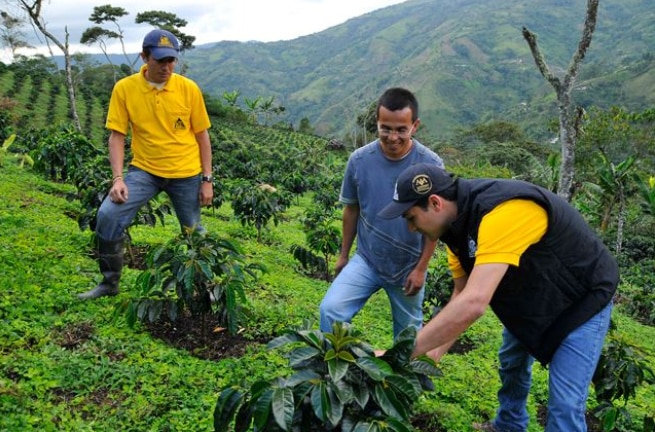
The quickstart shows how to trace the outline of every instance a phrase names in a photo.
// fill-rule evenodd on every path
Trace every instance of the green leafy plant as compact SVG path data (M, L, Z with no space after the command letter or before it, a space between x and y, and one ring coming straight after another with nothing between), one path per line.
M208 314L219 315L221 325L225 326L231 334L235 334L242 319L242 306L247 303L245 288L249 280L256 278L258 271L265 271L264 267L256 264L246 264L244 256L236 244L208 233L204 233L189 227L181 234L164 245L150 252L147 259L149 268L141 273L137 278L137 286L141 289L142 297L128 301L120 306L126 313L128 324L134 325L137 320L154 322L164 314L173 322L187 310L192 316L199 317L204 325Z
M381 357L376 357L372 348L351 331L349 326L336 322L332 334L314 330L306 323L304 328L290 331L270 342L268 348L276 348L289 344L295 345L287 354L293 374L288 377L256 382L246 391L234 386L223 389L218 397L214 413L214 431L225 431L234 423L234 432L243 432L254 426L254 431L340 431L344 432L375 431L407 432L412 430L409 422L413 404L425 390L434 390L431 377L440 374L434 362L426 357L411 359L416 332L411 326L400 334L394 346Z
M446 253L438 253L437 258L427 273L425 285L424 302L424 307L427 311L426 318L430 317L443 308L449 302L453 289L453 279L447 265L447 257Z
M11 134L8 138L4 140L3 144L0 148L0 167L4 166L4 161L9 152L9 149L14 142L16 138L16 134ZM17 156L20 168L22 168L26 162L29 166L34 166L34 161L28 154L24 153L20 153Z
M272 219L275 225L279 223L278 215L286 209L288 202L278 190L270 185L266 184L253 185L249 183L246 183L235 186L231 193L232 197L232 207L235 215L243 226L249 225L255 227L257 231L257 240L261 242L261 233L263 228L267 226L268 222Z
M329 281L331 277L329 270L330 256L339 252L341 245L341 234L339 229L334 224L335 220L332 209L327 209L317 206L309 209L305 212L305 216L303 220L303 230L305 231L307 246L314 252L321 255L325 266L324 279ZM294 257L299 258L304 258L307 256L297 256L294 252Z
M37 171L43 173L47 179L65 182L76 176L76 171L83 170L84 165L90 160L101 153L88 138L79 132L70 124L63 124L54 128L48 133L43 134L37 144L37 148L33 152L34 166Z
M646 383L655 384L655 374L640 352L625 340L611 333L603 350L596 370L593 377L596 398L599 403L593 413L601 420L604 431L614 431L622 418L631 422L631 416L626 407L629 400L635 398L637 390L641 385ZM650 423L652 431L653 419L652 415L644 417L644 431Z
M324 258L318 256L308 249L299 245L293 245L290 249L290 251L293 256L300 264L299 270L303 273L311 277L325 279L328 271L327 263Z

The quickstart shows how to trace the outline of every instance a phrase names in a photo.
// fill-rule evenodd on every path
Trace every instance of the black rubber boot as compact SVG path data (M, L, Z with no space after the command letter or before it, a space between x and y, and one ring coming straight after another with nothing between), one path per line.
M99 267L103 278L102 282L93 289L78 295L78 298L82 300L93 299L105 296L115 296L120 292L118 286L121 275L123 265L124 249L124 236L117 240L107 241L98 238Z

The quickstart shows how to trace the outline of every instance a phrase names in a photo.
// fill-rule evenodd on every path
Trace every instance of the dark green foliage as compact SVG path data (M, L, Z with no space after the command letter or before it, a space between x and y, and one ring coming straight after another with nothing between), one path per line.
M323 255L321 261L325 267L323 278L328 281L331 279L329 269L330 257L338 253L341 247L341 233L339 228L335 224L336 221L333 209L328 209L318 206L313 206L306 210L303 220L303 229L305 232L307 245L311 251ZM294 251L294 257L304 263L313 263L313 254L304 253L297 255L300 250L305 251L301 248Z
M648 325L655 325L655 275L653 271L655 267L655 239L651 236L642 236L637 235L627 238L623 244L619 260L621 275L624 285L619 291L619 297L618 302L623 311L638 321Z
M293 245L290 250L295 260L299 262L301 266L302 272L308 275L316 277L318 274L320 278L327 278L328 270L328 264L324 258L316 255L310 250L298 245Z
M0 142L4 142L12 133L12 125L10 113L10 107L11 105L8 100L5 101L0 99Z
M217 237L209 233L203 233L193 228L189 228L174 239L150 252L147 259L148 268L138 276L136 284L141 289L141 297L122 303L118 309L126 313L128 324L134 325L137 320L154 322L161 318L166 318L174 322L178 316L187 312L203 321L207 314L219 315L221 322L231 334L236 334L241 318L242 308L247 302L245 291L247 283L256 276L258 271L264 271L263 266L245 263L245 257L235 243Z
M639 387L646 384L655 384L655 374L651 366L644 360L644 356L637 348L621 337L610 333L602 352L593 380L598 406L594 411L596 416L602 420L603 431L614 431L622 421L631 422L631 417L626 407L629 400L634 398ZM646 426L653 423L653 413L645 417L643 423L646 431Z
M351 432L360 431L411 432L410 419L413 406L423 392L433 390L432 378L440 372L428 357L411 358L416 332L411 326L400 334L394 346L381 357L376 357L372 348L346 325L335 323L332 334L310 329L309 325L279 337L268 343L271 349L293 344L286 356L294 372L290 377L255 382L248 391L231 386L221 390L214 412L214 427L217 432L227 431L233 423L235 432L244 432L252 426L257 431L292 431L296 432L329 431Z
M331 170L326 170L322 176L316 179L314 193L312 200L316 205L329 211L334 209L338 203L341 184L343 177L343 170L336 172L336 167Z
M267 225L271 218L276 226L279 221L279 214L284 211L289 204L288 200L275 188L267 184L260 184L256 185L245 182L241 182L233 187L230 193L232 207L235 215L242 225L253 226L256 228L258 241L261 241L261 232Z
M33 153L34 164L35 169L46 176L50 180L66 182L79 176L78 172L84 170L84 166L88 161L93 159L101 153L88 138L80 133L70 124L63 124L49 130L41 136Z
M77 189L77 198L80 202L80 210L77 216L78 226L83 231L87 228L95 232L96 226L98 209L110 190L112 181L111 172L107 169L108 163L106 155L101 155L89 160L75 174L73 182Z
M436 262L429 270L426 277L424 299L424 309L427 309L425 316L429 318L445 306L448 302L452 294L453 288L453 281L452 276L448 268L447 261L445 253L439 253Z

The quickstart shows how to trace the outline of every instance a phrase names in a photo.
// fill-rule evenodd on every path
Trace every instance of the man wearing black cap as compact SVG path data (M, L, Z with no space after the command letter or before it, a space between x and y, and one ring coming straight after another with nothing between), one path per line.
M167 192L181 227L195 227L200 230L200 206L211 204L213 197L211 147L208 131L210 123L201 91L193 81L174 73L180 50L178 39L168 30L154 29L145 36L141 56L144 63L139 72L116 83L112 92L105 126L110 130L109 145L109 156L113 177L111 189L98 211L96 229L100 269L103 279L96 287L78 296L81 300L119 294L118 285L123 265L124 233L140 208L161 191ZM124 174L125 139L129 132L131 139L132 160Z
M586 431L585 414L588 389L600 355L609 324L613 296L618 284L618 266L608 250L577 211L562 198L541 187L522 181L481 179L456 179L445 171L431 164L418 164L404 171L398 178L394 200L378 214L384 218L404 217L409 229L446 244L449 264L454 280L454 290L450 301L417 335L414 357L426 353L437 361L464 331L490 306L504 326L503 343L499 351L501 387L498 393L499 408L493 421L475 425L479 431L526 431L529 421L526 404L531 382L531 367L534 359L549 366L549 395L546 431Z

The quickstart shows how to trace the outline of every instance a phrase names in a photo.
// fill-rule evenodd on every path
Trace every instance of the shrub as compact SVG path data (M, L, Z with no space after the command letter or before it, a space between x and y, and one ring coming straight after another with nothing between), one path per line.
M219 315L221 324L225 326L231 334L236 334L241 318L241 306L247 302L245 287L249 279L256 277L258 271L264 271L263 266L245 263L245 259L236 244L224 239L220 239L209 233L203 233L191 227L168 243L150 252L147 259L149 268L141 273L137 278L137 284L141 289L143 296L118 306L126 313L128 325L134 325L137 320L155 322L165 313L170 321L176 321L178 315L188 311L192 316L199 317L204 324L207 314Z
M214 413L214 427L217 432L226 431L233 422L235 432L247 431L252 425L256 431L344 431L389 431L402 432L411 431L410 416L413 404L425 390L434 390L430 377L440 373L433 361L425 356L411 360L416 331L412 326L401 333L394 346L381 357L376 357L372 348L351 332L350 327L336 323L331 334L305 328L289 332L269 342L269 348L277 348L287 344L295 344L287 354L293 373L290 377L256 382L246 391L234 386L223 389L219 394Z
M599 403L593 413L601 420L603 431L613 431L622 419L630 421L631 417L626 407L629 400L635 398L637 390L641 385L646 383L655 384L655 374L642 355L636 348L612 333L604 347L597 367L593 377L593 383L595 388L596 398ZM653 424L653 417L647 415L644 419L644 431L646 427Z
M261 242L261 231L267 225L271 218L276 226L278 223L278 215L285 210L289 203L287 199L275 188L267 184L252 185L248 183L235 186L231 192L232 198L232 207L235 215L242 225L254 226L257 231L257 240Z
M70 179L75 178L77 171L83 170L84 165L90 160L101 153L89 139L74 129L73 125L63 124L49 133L42 135L37 145L37 149L33 151L34 166L37 171L44 174L48 180L67 182Z

